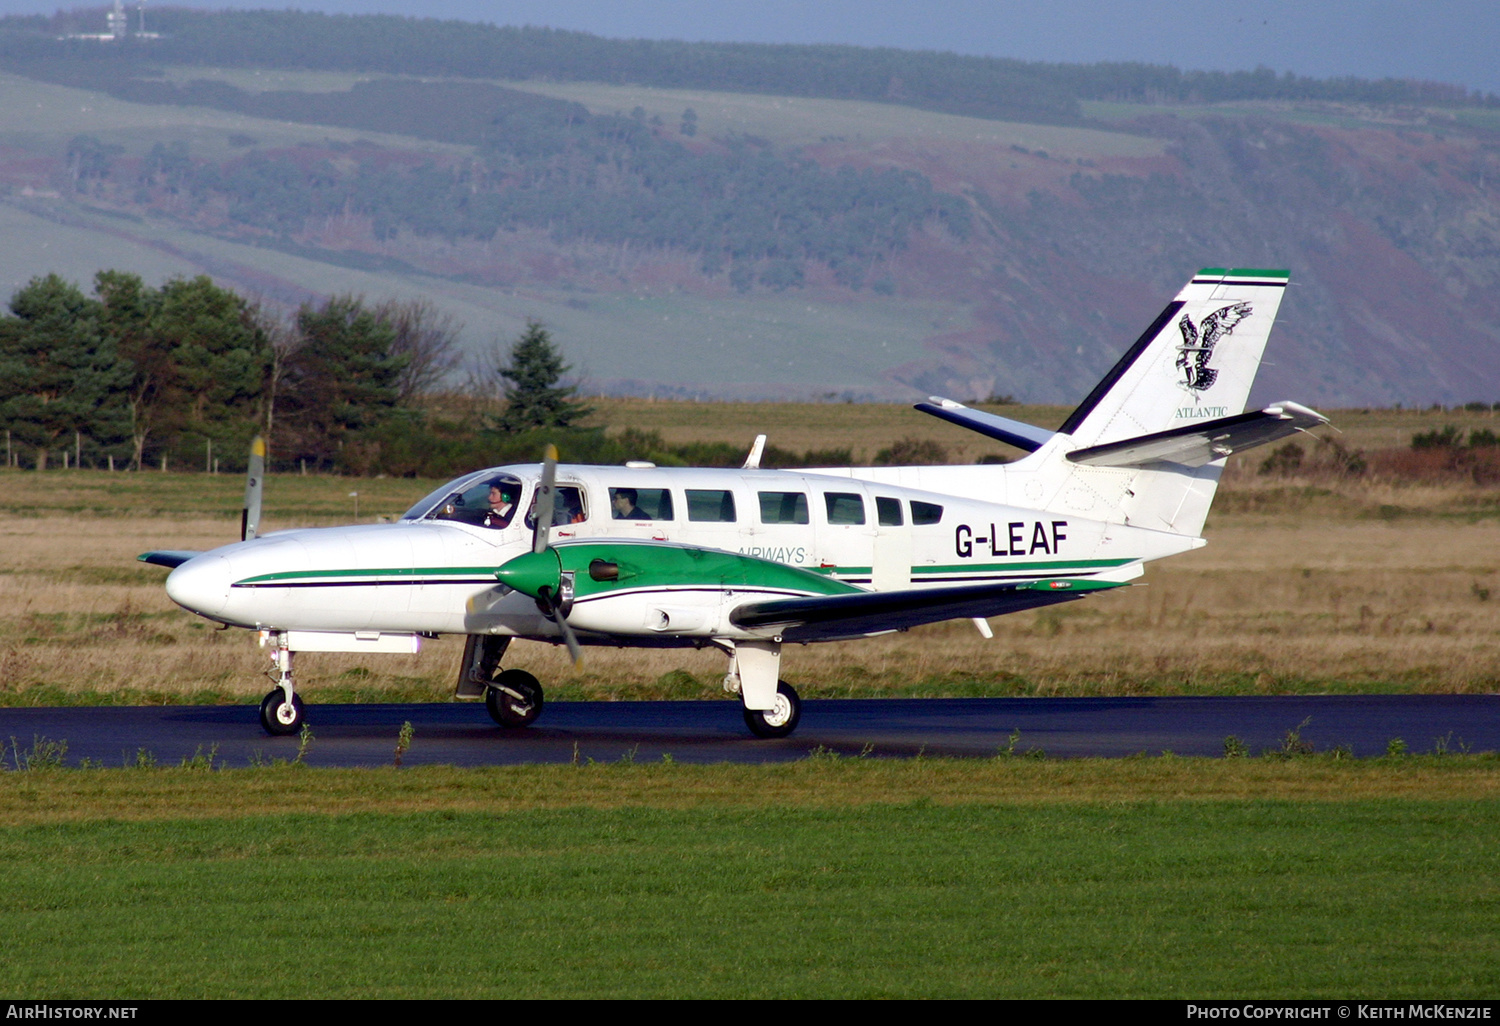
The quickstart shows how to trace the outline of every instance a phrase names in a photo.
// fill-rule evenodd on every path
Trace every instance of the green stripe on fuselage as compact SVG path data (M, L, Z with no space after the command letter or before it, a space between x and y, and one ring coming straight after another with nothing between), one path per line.
M746 555L689 546L658 543L575 542L555 546L563 570L574 572L574 593L579 599L615 590L691 586L726 588L768 589L811 595L832 595L858 593L861 589L816 572ZM595 580L588 570L595 559L619 566L616 580Z

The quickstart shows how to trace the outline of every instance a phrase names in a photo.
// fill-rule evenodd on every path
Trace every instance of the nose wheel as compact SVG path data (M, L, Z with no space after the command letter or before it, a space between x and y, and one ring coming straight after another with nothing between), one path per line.
M288 702L284 689L277 687L265 696L260 708L260 717L263 728L268 734L280 736L295 734L299 732L304 722L304 708L301 699L294 694Z
M492 718L499 725L512 728L526 727L533 723L542 712L543 704L543 690L537 679L528 672L516 668L500 672L486 689L486 708Z

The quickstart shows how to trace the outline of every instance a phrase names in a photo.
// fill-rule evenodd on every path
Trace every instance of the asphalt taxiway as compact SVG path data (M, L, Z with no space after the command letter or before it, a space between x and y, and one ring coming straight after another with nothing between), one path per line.
M1366 695L1358 696L805 700L801 724L791 738L758 741L746 731L738 703L725 701L549 702L537 724L524 730L501 729L491 721L481 704L309 704L306 717L314 735L305 760L316 766L389 766L401 726L410 721L415 735L404 764L494 765L581 761L653 761L766 763L801 759L816 750L877 757L988 757L1009 746L1018 754L1038 750L1050 757L1122 757L1136 754L1223 755L1226 737L1234 736L1253 754L1282 747L1290 731L1320 752L1344 745L1358 758L1383 755L1392 739L1400 738L1412 753L1500 750L1500 695ZM85 757L111 767L133 762L143 749L164 766L215 749L218 763L231 766L296 756L297 737L268 737L259 727L257 706L0 708L0 742L27 752L38 738L67 743L66 762L74 766Z

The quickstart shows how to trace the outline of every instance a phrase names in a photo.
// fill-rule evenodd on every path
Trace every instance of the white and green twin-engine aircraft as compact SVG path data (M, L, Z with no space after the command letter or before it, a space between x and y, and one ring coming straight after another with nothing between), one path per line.
M165 586L174 602L213 621L259 631L280 681L262 703L262 725L273 734L297 732L305 714L292 682L294 652L416 652L424 636L468 635L456 696L484 700L498 724L530 725L542 709L542 689L531 673L499 667L512 637L566 644L577 659L581 645L717 647L729 657L725 688L740 695L748 728L759 737L785 737L799 722L800 698L778 675L783 645L858 638L955 618L971 618L988 638L987 617L1064 602L1125 584L1142 574L1144 562L1201 547L1200 534L1227 455L1328 422L1319 414L1289 401L1242 413L1288 278L1286 271L1205 269L1194 277L1055 433L935 397L916 408L1030 453L1009 465L759 470L760 437L742 469L667 469L644 463L614 466L528 465L484 469L451 482L419 501L397 523L283 531L257 537L259 471L253 464L244 541L203 553L152 552L140 559L174 567Z

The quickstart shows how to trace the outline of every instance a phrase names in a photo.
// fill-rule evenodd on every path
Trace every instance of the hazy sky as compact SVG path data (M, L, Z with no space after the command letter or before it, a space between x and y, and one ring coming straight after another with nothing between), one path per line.
M576 29L611 37L768 42L815 42L941 50L1054 62L1130 61L1169 64L1188 69L1233 70L1262 66L1314 76L1406 77L1439 81L1500 93L1500 2L1493 0L1084 0L646 0L308 0L302 4L204 1L182 5L204 8L298 7L331 12L374 12ZM0 0L0 13L49 13L60 5L29 0Z

